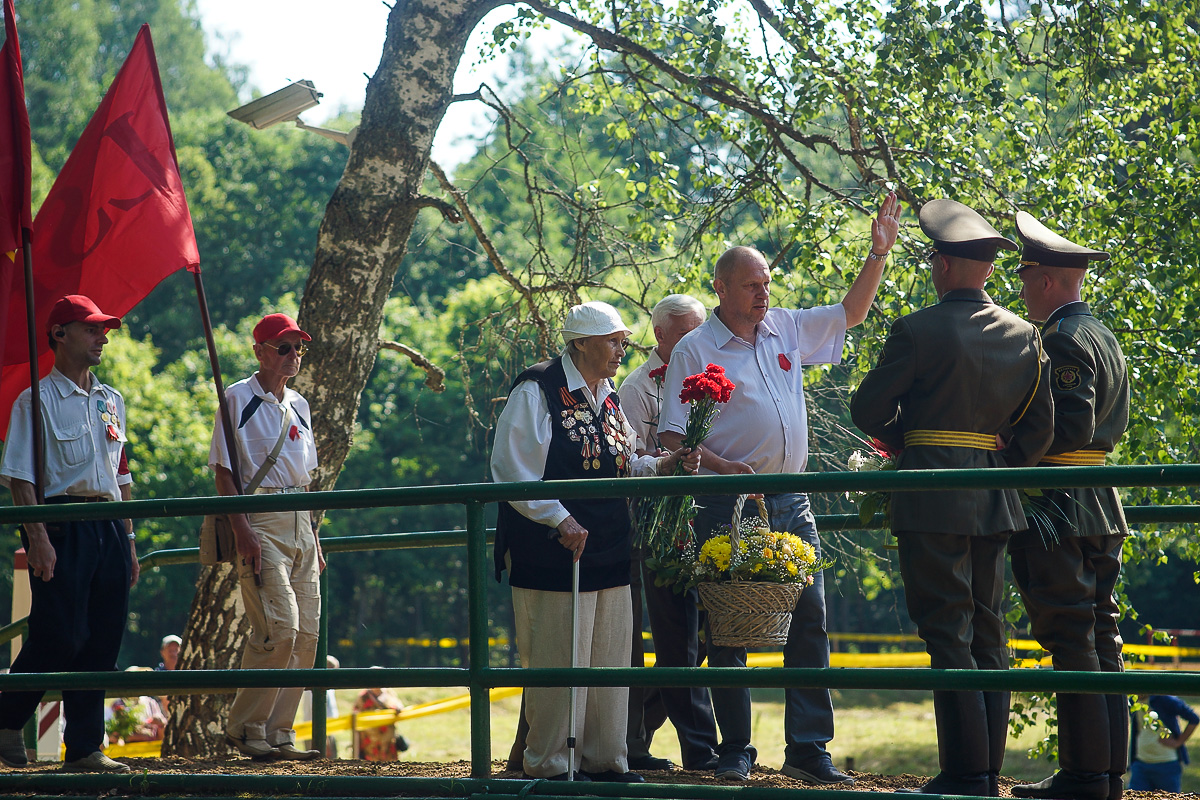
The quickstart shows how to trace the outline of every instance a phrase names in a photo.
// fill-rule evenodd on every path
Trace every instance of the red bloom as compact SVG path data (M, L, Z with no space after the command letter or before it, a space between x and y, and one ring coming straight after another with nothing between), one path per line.
M899 454L894 451L879 439L874 437L872 437L869 442L870 445L877 454L885 458L893 458Z
M689 376L684 379L680 399L684 403L708 400L718 403L725 403L729 401L735 386L724 374L724 369L718 365L710 364L704 373Z
M667 370L667 364L665 364L659 368L649 371L648 377L655 382L657 386L661 387L665 378Z

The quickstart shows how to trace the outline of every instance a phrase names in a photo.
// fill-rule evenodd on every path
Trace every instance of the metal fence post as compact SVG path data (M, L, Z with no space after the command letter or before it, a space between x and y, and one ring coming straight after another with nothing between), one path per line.
M318 749L325 757L327 736L327 689L323 687L315 687L311 689L312 695L312 747ZM322 571L319 577L320 607L317 649L314 667L323 671L327 668L328 638L328 586L327 571ZM315 675L323 676L325 672L320 672Z
M471 698L471 776L478 778L489 777L491 769L490 690L484 681L490 664L487 601L488 560L484 519L484 505L479 502L466 503L467 519L468 569L469 592L468 599L469 621L469 690Z

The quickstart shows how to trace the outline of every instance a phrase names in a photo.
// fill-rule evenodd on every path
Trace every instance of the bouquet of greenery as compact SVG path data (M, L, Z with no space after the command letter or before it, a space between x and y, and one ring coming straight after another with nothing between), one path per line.
M881 441L872 437L869 441L864 442L870 450L865 452L855 450L847 460L850 471L896 470L899 453L893 451ZM882 513L887 517L890 526L890 492L873 491L852 493L858 502L859 517L862 524L866 525L870 523L876 513Z
M648 507L640 527L638 545L646 552L646 564L656 575L657 585L681 584L687 580L686 571L694 560L695 538L693 527L696 506L691 496L671 496L656 499ZM691 449L697 448L709 434L719 413L719 406L728 402L736 386L725 376L724 367L710 363L704 372L684 378L679 401L691 404L681 447ZM684 475L682 465L677 465L674 475Z

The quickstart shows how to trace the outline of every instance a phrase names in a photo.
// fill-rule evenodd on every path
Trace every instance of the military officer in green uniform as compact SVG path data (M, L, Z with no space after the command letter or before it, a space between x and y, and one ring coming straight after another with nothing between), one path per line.
M962 469L1036 465L1053 437L1053 410L1049 388L1050 370L1036 327L995 304L984 290L998 250L1018 248L972 209L960 203L945 199L928 202L918 216L922 230L935 243L930 263L939 302L894 322L877 366L868 373L850 403L853 420L861 430L899 451L898 469ZM1027 527L1016 490L956 490L893 493L890 524L895 533L908 610L927 646L933 669L1007 669L1009 658L1001 611L1004 583L1004 547L1011 533ZM1007 734L1009 699L1007 692L934 691L941 772L916 792L995 797Z
M1013 536L1008 545L1014 574L1029 617L1033 635L1052 656L1054 669L1082 671L1121 671L1123 667L1114 588L1120 571L1122 543L1128 531L1118 495L1112 487L1053 490L1035 498L1029 529ZM1115 337L1080 298L1089 262L1107 260L1109 254L1075 244L1047 228L1026 212L1016 212L1017 234L1023 246L1019 276L1030 319L1041 322L1044 347L1051 360L1050 387L1055 403L1054 441L1040 465L1102 465L1125 431L1129 417L1130 391L1125 360ZM1039 783L1014 786L1011 793L1020 798L1062 798L1066 800L1116 800L1122 793L1122 776L1127 765L1128 713L1124 695L1057 694L1059 772Z

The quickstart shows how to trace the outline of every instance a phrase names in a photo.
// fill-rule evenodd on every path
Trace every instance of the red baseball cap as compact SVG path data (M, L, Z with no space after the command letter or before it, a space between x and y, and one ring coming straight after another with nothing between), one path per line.
M54 325L64 325L74 322L84 322L88 324L103 324L109 329L118 328L122 325L119 317L104 314L89 297L82 295L67 295L56 302L50 312L46 326L47 334Z
M301 329L293 318L283 313L274 313L266 316L256 325L253 331L254 341L258 344L278 338L286 333L295 332L299 334L302 340L311 341L312 337Z

